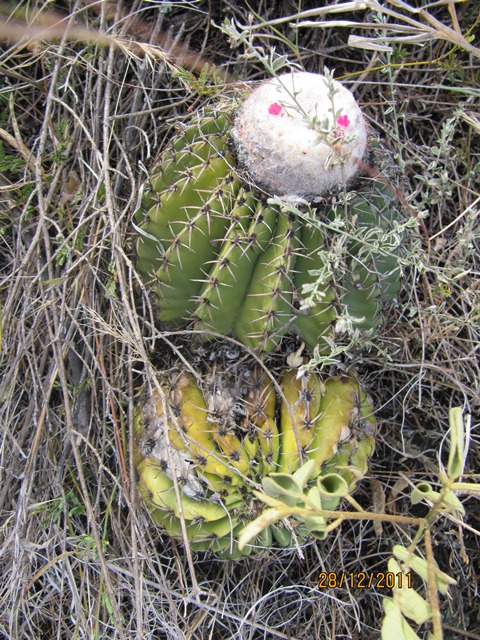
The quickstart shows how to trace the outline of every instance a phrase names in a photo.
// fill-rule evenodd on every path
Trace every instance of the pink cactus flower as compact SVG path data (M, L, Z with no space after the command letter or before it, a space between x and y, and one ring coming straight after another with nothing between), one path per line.
M275 116L279 115L281 113L282 109L281 105L275 102L276 103L272 103L268 108L268 113Z
M349 126L350 122L350 121L347 115L345 113L344 115L340 115L337 119L337 125L340 127L345 128Z

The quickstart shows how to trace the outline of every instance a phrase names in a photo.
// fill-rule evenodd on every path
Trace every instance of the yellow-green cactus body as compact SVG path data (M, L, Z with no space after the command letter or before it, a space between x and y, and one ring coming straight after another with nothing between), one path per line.
M186 495L180 491L181 498L180 507L177 498L174 486L174 481L162 471L157 462L153 459L146 458L136 466L140 476L140 482L151 495L151 500L155 506L163 510L172 510L176 517L181 517L181 512L186 519L193 520L200 518L210 522L221 518L225 515L225 511L222 505L214 503L208 500L196 500Z
M261 369L237 364L226 371L208 374L201 385L191 373L183 372L160 380L162 394L144 391L135 413L134 434L134 459L139 477L139 491L154 520L172 537L183 539L182 518L185 522L185 532L192 549L213 551L226 557L240 557L237 545L239 531L263 509L253 491L270 472L293 473L306 458L316 461L308 486L314 486L317 476L329 473L341 474L351 491L367 470L368 460L373 451L375 422L371 403L366 393L353 378L346 376L323 379L316 371L300 378L292 368L280 377L281 394L272 393L270 382ZM244 553L260 552L275 539L291 544L292 538L288 526L278 523L260 535ZM232 380L247 380L245 384L227 385ZM304 530L297 525L296 536Z
M357 382L351 378L346 376L328 378L324 384L324 392L320 403L318 419L316 423L315 435L309 447L308 459L316 461L312 476L316 477L320 472L323 465L336 454L342 442L347 442L350 438L359 413L368 411L373 414L371 403L363 393ZM372 435L370 429L368 436Z
M296 370L291 370L284 374L281 385L284 396L281 403L280 414L280 444L281 452L279 458L277 471L281 473L293 473L301 465L314 438L316 432L323 392L321 380L319 376L313 372L299 377Z

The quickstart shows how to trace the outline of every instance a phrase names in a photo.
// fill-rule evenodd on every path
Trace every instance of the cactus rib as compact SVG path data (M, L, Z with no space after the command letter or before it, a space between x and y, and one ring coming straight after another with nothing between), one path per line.
M279 211L275 232L272 240L256 263L249 290L244 301L235 325L235 334L245 345L253 349L258 348L267 352L273 350L278 344L281 338L288 330L293 320L292 291L292 282L299 243L298 232L300 224L296 218Z

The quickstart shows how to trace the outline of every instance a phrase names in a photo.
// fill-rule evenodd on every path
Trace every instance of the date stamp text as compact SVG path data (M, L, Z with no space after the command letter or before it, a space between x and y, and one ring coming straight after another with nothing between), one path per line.
M362 572L321 572L318 577L319 581L318 586L319 589L339 588L382 589L391 589L395 587L400 589L405 587L412 588L412 576L411 572L404 573L400 572L396 573L390 572L374 572L370 573Z

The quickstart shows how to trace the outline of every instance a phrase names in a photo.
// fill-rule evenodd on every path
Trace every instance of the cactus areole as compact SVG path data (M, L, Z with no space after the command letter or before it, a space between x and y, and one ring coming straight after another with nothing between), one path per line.
M361 169L367 146L367 128L362 113L351 92L330 76L303 72L282 75L264 82L253 91L238 111L232 132L239 161L251 180L270 194L292 197L321 196L350 182Z

